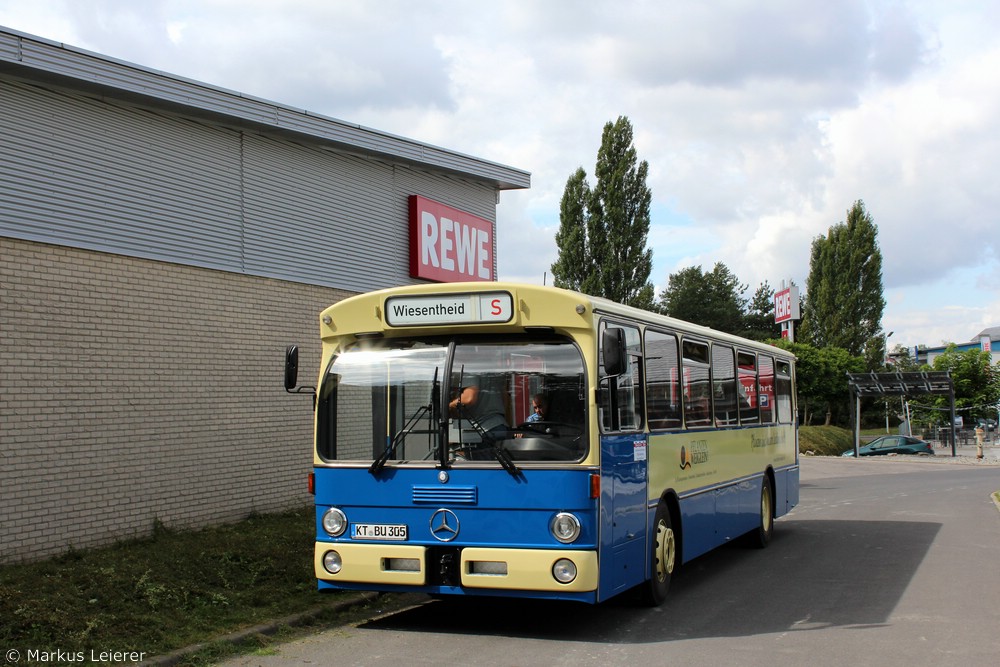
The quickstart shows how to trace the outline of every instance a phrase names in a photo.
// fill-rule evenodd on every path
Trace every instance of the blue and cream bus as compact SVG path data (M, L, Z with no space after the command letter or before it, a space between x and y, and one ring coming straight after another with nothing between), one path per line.
M316 506L315 570L320 589L424 592L436 595L494 595L600 602L634 588L651 604L661 604L677 566L738 537L763 548L769 542L775 521L798 502L799 477L793 357L777 348L597 298L556 288L500 283L458 283L401 287L348 298L321 312L322 358L316 394L313 486ZM293 346L286 355L285 389L295 391L298 354Z

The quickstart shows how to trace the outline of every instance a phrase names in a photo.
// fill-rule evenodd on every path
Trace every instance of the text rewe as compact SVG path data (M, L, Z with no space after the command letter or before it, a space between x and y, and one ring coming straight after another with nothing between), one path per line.
M491 281L494 277L494 253L493 224L489 221L419 196L410 196L411 276L441 282L472 281Z

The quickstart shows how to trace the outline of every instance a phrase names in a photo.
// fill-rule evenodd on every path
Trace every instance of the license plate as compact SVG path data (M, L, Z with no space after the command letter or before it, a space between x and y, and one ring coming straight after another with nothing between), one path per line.
M405 541L408 537L407 525L381 524L374 524L360 523L358 524L351 524L351 538L361 540L374 540Z

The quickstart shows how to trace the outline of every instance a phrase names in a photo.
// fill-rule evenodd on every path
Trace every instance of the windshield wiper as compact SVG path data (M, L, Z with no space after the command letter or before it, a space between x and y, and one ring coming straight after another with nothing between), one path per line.
M464 418L477 431L483 442L491 445L491 449L495 457L504 469L510 474L515 477L519 476L521 471L513 461L509 453L502 445L500 440L493 434L482 428L478 421L470 416L465 416Z
M419 406L415 412L408 420L401 429L396 432L387 447L377 459L370 465L369 472L373 475L377 475L384 467L389 458L391 457L397 446L401 442L411 433L417 422L433 409L435 390L438 384L438 369L435 368L434 380L432 384L432 390L431 403Z
M493 439L493 452L498 461L505 470L514 477L520 476L520 470L514 462L509 453L500 443L497 439Z
M501 445L499 439L484 429L475 418L470 415L466 414L465 407L461 401L462 389L464 377L464 364L460 370L458 389L459 395L457 404L458 418L467 421L479 435L482 441L490 445L494 456L505 470L514 477L520 476L520 470L513 461L506 449ZM461 429L459 435L461 445Z
M445 469L449 467L448 436L448 421L444 416L442 410L441 397L441 387L437 377L437 369L435 369L435 378L433 384L431 400L431 413L432 429L436 426L437 432L437 451L438 459L441 469Z

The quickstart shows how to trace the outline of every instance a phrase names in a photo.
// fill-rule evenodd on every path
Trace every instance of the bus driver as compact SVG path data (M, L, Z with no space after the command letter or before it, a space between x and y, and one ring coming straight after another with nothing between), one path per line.
M458 394L449 404L449 412L450 416L468 420L474 423L485 432L489 433L498 439L506 437L509 430L502 400L496 392L482 388L475 383L461 388Z

